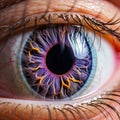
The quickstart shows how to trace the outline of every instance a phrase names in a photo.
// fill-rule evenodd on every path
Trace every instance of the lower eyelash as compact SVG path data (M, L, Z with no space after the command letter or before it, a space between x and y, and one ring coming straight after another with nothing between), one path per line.
M69 104L65 104L62 108L56 107L44 106L45 107L37 105L35 108L35 106L33 104L21 105L23 104L18 104L10 102L0 102L0 108L1 118L5 117L6 110L11 111L7 117L11 120L16 117L20 118L24 120L25 117L26 119L26 115L25 113L29 111L27 118L33 119L34 120L36 108L37 107L40 110L36 111L39 113L39 119L41 119L45 117L44 115L44 111L46 111L48 116L46 119L53 120L58 119L63 120L61 119L67 120L71 119L70 118L74 120L82 119L86 120L93 119L95 118L90 118L92 115L93 117L98 115L98 111L100 113L105 120L109 120L107 119L110 118L110 120L115 120L114 116L118 116L117 117L119 120L120 118L119 112L116 107L109 104L109 101L111 101L111 103L117 103L119 106L120 104L115 98L110 98L111 95L111 97L116 96L120 98L120 91L113 91L111 92L107 92L106 94L102 95L102 98L96 98L98 99L90 102L91 103L86 103L79 105L74 106L74 105ZM20 107L21 108L21 112L18 117L16 114ZM10 109L10 106L12 106L12 109ZM110 111L108 110L112 110L112 114ZM94 110L94 111L92 110L93 108ZM61 118L58 117L61 116ZM108 104L107 102L108 100Z

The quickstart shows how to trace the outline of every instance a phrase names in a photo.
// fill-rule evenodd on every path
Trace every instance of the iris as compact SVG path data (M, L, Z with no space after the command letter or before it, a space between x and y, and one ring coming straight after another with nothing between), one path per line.
M40 27L31 34L30 35L25 44L22 51L21 59L21 63L22 71L27 83L33 91L39 95L40 96L46 99L62 99L69 98L79 92L84 86L86 82L87 82L92 70L93 66L93 58L91 49L87 34L85 34L85 30L80 26L70 25L50 25L46 26L42 26Z

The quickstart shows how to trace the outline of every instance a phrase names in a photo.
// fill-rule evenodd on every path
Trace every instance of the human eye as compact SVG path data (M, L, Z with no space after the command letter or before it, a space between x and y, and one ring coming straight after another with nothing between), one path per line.
M57 119L62 120L72 119L79 120L79 119L84 120L94 119L95 120L103 120L105 119L116 120L120 119L119 110L119 81L120 75L119 50L120 52L119 45L120 45L119 40L119 9L111 4L107 1L96 1L88 0L77 1L73 0L69 1L59 0L61 1L53 0L50 1L46 0L45 1L39 0L28 0L7 8L0 11L0 34L1 32L0 40L1 44L0 45L0 93L0 120L20 120L18 119L26 120L43 120L48 119L53 120ZM60 39L61 36L62 38L59 42L63 44L61 46L61 51L65 46L66 50L69 45L74 49L73 53L78 57L85 58L92 61L92 64L88 61L84 61L84 64L87 64L89 71L92 65L95 66L93 73L94 75L96 69L98 71L94 83L90 82L86 87L93 86L89 89L83 89L83 94L79 93L77 94L73 89L73 98L70 92L64 91L69 89L69 81L62 83L65 88L63 93L66 93L66 95L53 97L50 93L55 90L47 91L49 94L44 95L45 91L38 90L29 83L30 89L27 89L26 82L28 86L27 78L28 72L32 71L32 72L36 73L36 71L41 73L41 71L37 71L41 66L36 67L39 61L37 58L41 55L40 52L45 53L45 49L47 51L52 44L52 41L54 45L56 41L55 37ZM71 77L71 80L74 84L71 85L81 90L82 84L80 84L80 79L72 79L74 77ZM36 43L33 42L33 38L34 40L37 33L38 36L40 33L41 41L38 42L43 45L43 49L39 48ZM58 71L51 69L47 63L49 69L55 74L60 75L65 73L58 70ZM75 50L74 45L80 45L79 38L82 37L81 41L83 46L77 46ZM68 45L64 46L63 47L65 41L60 41L64 38L69 39L66 44ZM99 67L98 70L96 64L99 64L101 59L100 69ZM29 80L33 80L31 73L29 75ZM76 43L72 41L74 38L79 40ZM26 62L23 55L27 56L28 61ZM87 58L85 53L89 53L89 59ZM55 39L50 42L50 36ZM88 38L88 36L90 40L82 41L84 39ZM79 53L80 49L82 52L83 50L84 54ZM31 62L30 67L26 65ZM107 13L108 8L112 9ZM90 73L83 74L89 76ZM23 65L20 70L21 62ZM83 68L81 72L85 73ZM97 79L101 80L103 82L99 82ZM49 36L46 39L46 34ZM99 51L103 52L100 55ZM100 75L105 72L105 75ZM23 74L19 75L21 71ZM24 81L22 75L23 75L25 79ZM48 87L45 85L44 89ZM43 42L47 39L46 43ZM38 96L42 94L42 97ZM101 57L101 55L103 60L102 62ZM26 68L27 70L27 76L26 73ZM58 32L55 34L56 30ZM58 55L56 54L54 57ZM72 59L71 57L68 59ZM30 91L32 88L32 92ZM94 91L94 89L98 91ZM39 94L35 93L39 92ZM91 92L92 94L88 93Z

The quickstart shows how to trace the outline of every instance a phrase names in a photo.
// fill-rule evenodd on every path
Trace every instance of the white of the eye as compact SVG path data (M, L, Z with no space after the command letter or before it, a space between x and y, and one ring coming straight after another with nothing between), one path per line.
M113 48L107 41L102 38L96 35L95 37L93 33L89 32L89 41L92 43L93 47L91 46L94 50L95 48L97 60L96 63L97 64L96 67L95 72L93 69L92 74L94 74L90 76L88 81L83 88L79 94L79 95L82 100L82 96L84 98L88 96L90 96L90 94L94 94L95 92L99 90L107 83L109 83L110 78L111 78L114 72L115 66L115 54ZM106 86L105 86L106 88L108 87ZM92 82L89 82L90 81Z
M94 34L90 32L87 33L89 34L87 34L89 38L89 40L88 40L91 44L91 49L93 49L93 51L96 51L96 55L95 56L97 61L96 62L97 66L95 70L93 70L91 75L90 76L88 81L85 85L80 91L77 95L73 96L74 101L75 100L78 99L80 101L82 101L80 102L87 100L85 101L92 99L87 96L90 96L91 98L92 93L93 94L100 89L108 82L109 82L109 80L113 74L115 67L115 59L113 47L105 40L96 35L95 37ZM16 37L17 41L18 42L14 42L16 43L12 49L16 52L14 53L18 54L19 53L19 49L18 49L21 43L22 37L22 35L16 35L15 37L14 35L14 40ZM32 32L29 32L25 34L24 39L24 40L28 40L27 39L31 33ZM77 52L77 48L76 51L73 52ZM79 97L80 95L80 99ZM84 58L84 55L83 56ZM15 58L16 60L16 57Z

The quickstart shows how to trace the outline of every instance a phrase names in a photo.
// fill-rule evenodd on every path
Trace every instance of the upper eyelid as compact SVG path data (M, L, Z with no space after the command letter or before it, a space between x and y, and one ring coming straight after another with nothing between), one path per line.
M8 7L12 6L12 5L20 3L24 1L27 1L25 0L16 0L18 1L14 0L8 1L3 0L5 1L0 1L0 10L5 8ZM110 2L115 5L115 6L120 7L120 5L119 0L115 1L116 0L105 0L109 2Z
M80 1L78 0L76 4L76 0L72 0L75 1L75 2L69 2L71 3L65 2L59 2L54 5L53 5L52 1L56 1L54 0L49 0L51 1L50 4L52 5L48 5L48 4L47 0L41 2L41 0L37 1L38 2L31 0L32 2L29 3L29 0L26 1L16 5L11 6L11 7L4 10L0 11L0 24L5 25L11 24L13 22L18 20L24 16L22 15L26 16L39 13L39 14L43 12L46 12L46 10L52 12L58 11L59 12L65 12L69 11L70 12L83 13L88 14L94 16L95 16L99 14L99 16L98 16L99 18L104 17L98 13L102 13L104 11L100 11L104 8L105 10L106 2L105 4L101 4L100 2L100 7L98 7L99 3L98 2L92 3L94 2L84 2L87 0ZM112 15L113 13L114 15L114 12L110 11ZM104 15L105 19L107 19L106 15ZM15 15L14 16L14 11L17 14ZM32 3L32 8L31 6ZM65 0L61 0L63 1ZM74 8L73 6L74 4ZM49 10L48 8L49 6ZM72 10L71 8L72 6ZM6 15L7 13L7 17Z
M118 43L120 39L118 38L120 38L119 31L118 31L114 29L108 28L112 26L114 26L120 23L120 19L116 20L115 21L113 17L110 21L106 22L103 22L99 20L98 20L95 18L90 18L89 16L76 14L73 15L72 13L61 13L57 14L56 12L56 14L52 13L57 17L61 19L63 19L63 21L68 23L69 25L69 22L71 23L70 24L73 24L73 23L70 22L69 20L70 20L71 17L74 21L74 24L78 24L79 25L85 26L83 24L83 21L86 22L86 23L91 30L97 33L99 33L100 31L101 34L105 32L107 32L113 36L117 38L117 43L115 43L119 45ZM25 30L25 29L30 27L27 27L27 24L31 21L31 17L26 18L28 19L21 19L23 20L19 23L20 22L13 24L15 25L7 26L0 26L0 31L1 31L3 27L3 32L6 31L7 34L4 34L6 35L8 34L9 36L9 31L15 31L17 28L19 31L21 28ZM45 21L47 23L45 24L50 24L50 19L49 21L51 13L45 13L47 14L43 14L39 17L41 18L37 18L37 16L33 17L34 23L31 27L35 27L33 26L37 25L35 26L39 27L39 23L38 25L37 22L35 24L36 19L38 21L40 19ZM3 33L1 34L4 35ZM54 22L53 24L55 24ZM107 27L108 25L109 27ZM19 27L20 29L18 29Z
M0 23L2 23L2 25L0 25L0 32L2 32L2 29L6 31L6 29L10 30L10 28L13 28L14 27L14 25L17 25L17 24L19 25L18 23L19 23L19 21L14 23L13 25L10 24L10 25L5 25L3 24L4 21L6 21L4 20L3 22L0 20L1 22ZM109 30L109 32L111 32L110 29L108 27L104 27L104 29L108 29ZM96 17L101 17L101 14L100 13L99 14L98 13ZM117 36L118 37L119 36L119 33L115 33L114 36ZM2 17L5 18L1 15L2 13L0 13L0 15L1 17L0 17L2 19ZM23 20L23 22L25 22L24 16L22 20ZM117 27L119 27L119 24L116 24ZM80 14L80 10L79 13L77 13L75 12L76 14ZM102 24L102 22L100 21L99 24ZM25 11L23 10L23 16ZM68 12L72 14L72 11ZM95 23L97 21L98 18L96 20L94 19L95 20ZM90 15L93 16L93 18L94 18L94 15ZM112 27L114 28L113 24ZM81 10L84 13L81 8ZM66 12L63 12L63 13L66 13ZM89 17L86 17L88 19ZM67 10L69 10L68 8ZM9 14L8 12L7 14ZM107 22L105 22L106 24ZM13 9L14 9L14 6ZM101 19L102 20L102 18ZM103 23L104 24L104 22ZM24 6L23 6L24 7ZM19 12L19 11L18 11ZM58 11L59 12L59 11ZM60 11L61 12L61 11ZM74 12L73 12L74 13ZM39 13L38 13L39 14ZM86 14L86 13L85 13ZM16 16L17 16L17 15ZM8 17L8 16L7 17ZM21 17L22 18L22 17ZM106 19L106 18L105 18ZM9 20L9 19L8 19ZM29 20L29 19L28 19ZM104 20L103 20L104 21ZM109 20L108 21L109 21ZM93 21L92 21L93 22ZM119 22L118 22L119 23ZM108 24L109 25L109 24ZM111 27L111 26L110 27Z
M15 21L21 20L19 19L24 18L24 16L30 16L32 13L28 15L28 14L26 15L27 10L28 11L26 7L25 10L18 8L21 7L21 5L23 9L26 5L23 4L25 3L20 3L22 4L19 4L16 6L17 9L14 7L5 11L1 11L0 14L0 19L1 17L0 22L1 25L0 26L4 26L5 24L5 28L6 27L10 25L12 25L12 23L18 23ZM100 12L98 11L101 11L99 9L95 8L93 8L98 10L95 12L99 12L98 13L90 13L93 11L89 10L89 8L91 5L90 6L82 6L84 5L81 1L80 5L81 3L81 8L79 8L76 10L77 9L69 11L70 13L74 12L73 13L81 14L80 13L88 14L92 16L96 16L100 18L101 19L108 19L108 18L101 16ZM60 10L58 9L59 11L56 12L65 12L69 10L71 9L69 8L70 9L66 8L63 10L62 11L61 7L60 5ZM54 12L56 7L55 7L53 11L50 10L50 12ZM39 12L35 13L37 12L33 13L36 14L42 14ZM44 5L45 3L47 6L47 3L43 2L44 3L39 3L42 4ZM45 12L47 9L47 8L43 8L46 9L41 12ZM32 9L35 11L36 9L37 8ZM16 13L16 15L14 15L14 12ZM73 2L73 4L77 4L75 3ZM41 7L43 6L41 4ZM16 11L14 11L14 8L15 9L15 10ZM50 0L52 1L54 0ZM89 7L87 8L85 7ZM13 9L12 11L11 9L12 9ZM7 17L6 15L7 13ZM75 1L76 3L76 0ZM60 4L61 6L61 3ZM14 18L15 17L17 18Z
M11 0L7 1L9 0L3 0L5 1L0 1L0 10L7 8L15 4L17 4L23 1L26 1L24 0Z

